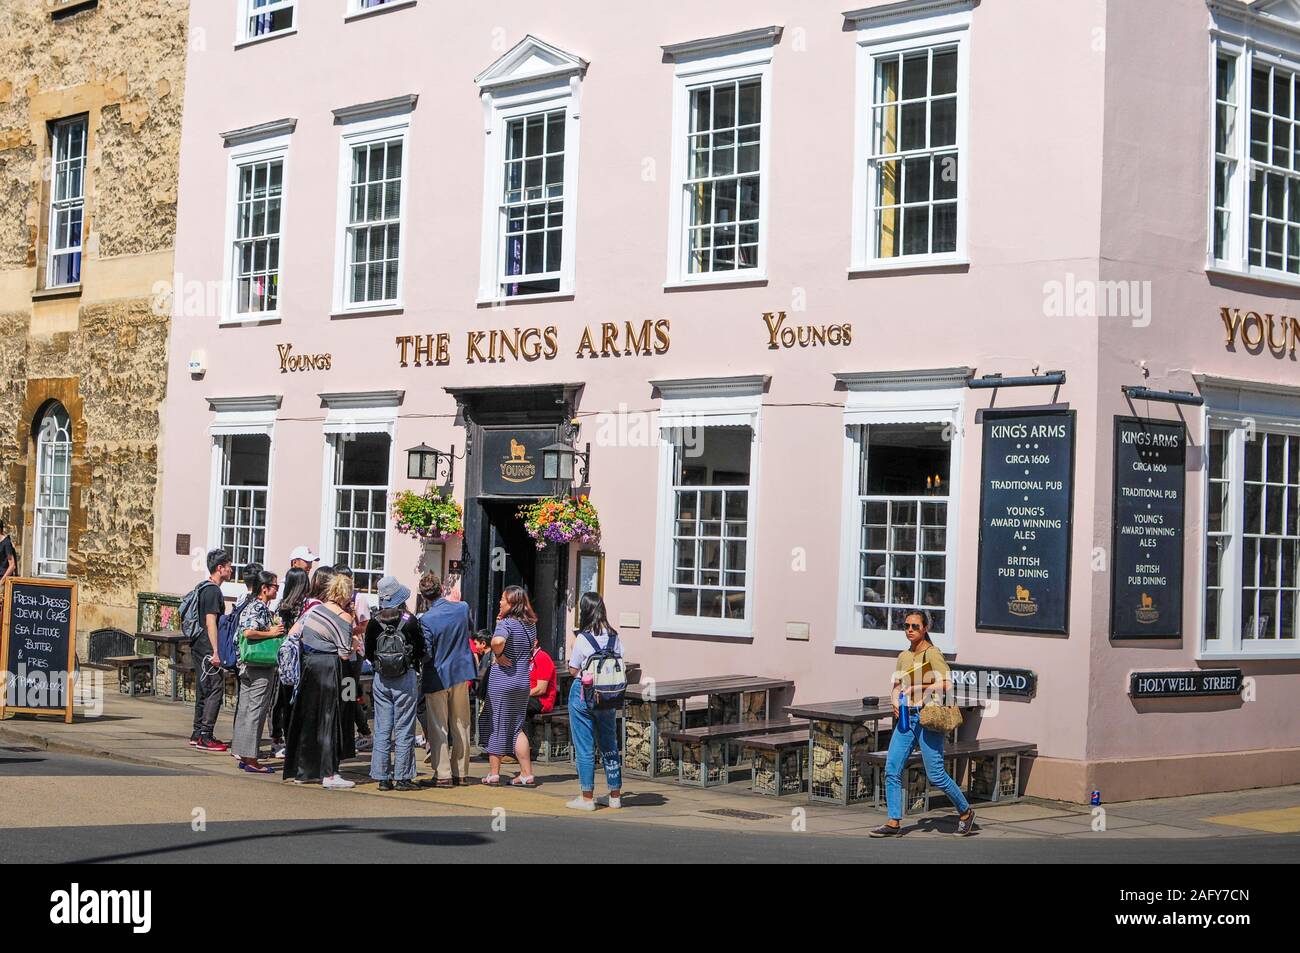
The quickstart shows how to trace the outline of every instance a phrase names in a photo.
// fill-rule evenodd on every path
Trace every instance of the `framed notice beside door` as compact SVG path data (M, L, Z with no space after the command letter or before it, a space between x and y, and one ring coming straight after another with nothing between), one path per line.
M577 558L576 587L574 603L574 626L578 626L579 616L579 602L582 595L587 592L594 592L603 595L604 554L596 551L580 551Z

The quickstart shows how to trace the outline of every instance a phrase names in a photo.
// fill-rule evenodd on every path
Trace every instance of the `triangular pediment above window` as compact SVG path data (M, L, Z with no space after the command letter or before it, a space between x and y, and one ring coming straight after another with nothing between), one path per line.
M476 84L484 90L583 74L589 63L580 57L551 45L529 34L475 78Z
M1256 0L1250 7L1252 13L1261 14L1296 25L1300 25L1300 0Z

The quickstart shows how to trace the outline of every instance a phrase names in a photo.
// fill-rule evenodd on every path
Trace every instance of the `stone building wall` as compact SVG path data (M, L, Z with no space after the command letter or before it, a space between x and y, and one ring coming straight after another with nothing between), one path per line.
M4 26L0 33L0 510L5 511L26 572L33 570L34 420L51 399L62 401L73 422L73 485L68 574L80 582L79 639L93 629L111 625L134 632L136 593L157 589L160 410L165 392L169 310L156 307L155 285L172 279L182 98L186 65L189 3L170 0L100 0L96 2L25 0L4 3ZM84 113L89 119L81 286L70 292L44 292L49 190L48 123Z

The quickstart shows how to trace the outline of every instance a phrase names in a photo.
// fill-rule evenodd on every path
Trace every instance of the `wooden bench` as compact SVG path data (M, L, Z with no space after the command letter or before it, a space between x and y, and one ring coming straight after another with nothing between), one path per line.
M747 737L781 733L808 727L808 722L785 718L765 721L730 723L665 731L665 738L677 748L678 782L705 787L729 783L731 770L735 767L726 752L728 746L740 747L741 740Z
M944 754L945 768L963 790L969 801L976 803L996 803L1020 800L1021 758L1036 754L1036 744L1006 739L976 739L946 743ZM928 811L932 789L928 781L919 751L914 751L907 761L904 772L904 811L911 814L910 807L919 801L923 811ZM874 807L885 806L885 771L888 750L866 753L862 758L873 770ZM962 784L955 766L959 760L967 760L966 784Z
M136 655L125 655L123 656L112 656L102 659L105 664L113 666L119 676L119 691L134 697L139 694L154 694L155 660L154 656ZM124 674L126 678L125 688L121 679ZM147 688L142 684L147 677Z
M751 792L769 796L779 796L803 792L806 787L807 764L810 732L808 728L768 734L742 736L737 742L743 749L751 752Z
M535 752L532 758L539 763L551 763L572 761L574 757L573 747L569 730L569 710L557 706L552 711L540 713L531 716L530 744Z

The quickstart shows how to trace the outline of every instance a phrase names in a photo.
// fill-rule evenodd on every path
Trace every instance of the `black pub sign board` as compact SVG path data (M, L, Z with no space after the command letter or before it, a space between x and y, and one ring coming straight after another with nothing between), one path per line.
M556 442L555 428L484 428L481 439L482 479L481 493L485 494L530 497L548 497L554 494L556 488L555 481L543 480L542 448Z
M1063 409L1036 410L1010 409L1002 411L984 411L981 483L981 511L976 602L976 629L983 630L1062 634L1068 633L1075 427L1075 412Z
M1181 639L1182 620L1185 506L1186 431L1182 421L1157 421L1131 417L1115 417L1115 428L1110 630L1111 639Z
M1207 670L1134 672L1130 674L1129 695L1134 698L1199 697L1237 695L1242 691L1243 673L1241 669L1211 669Z

